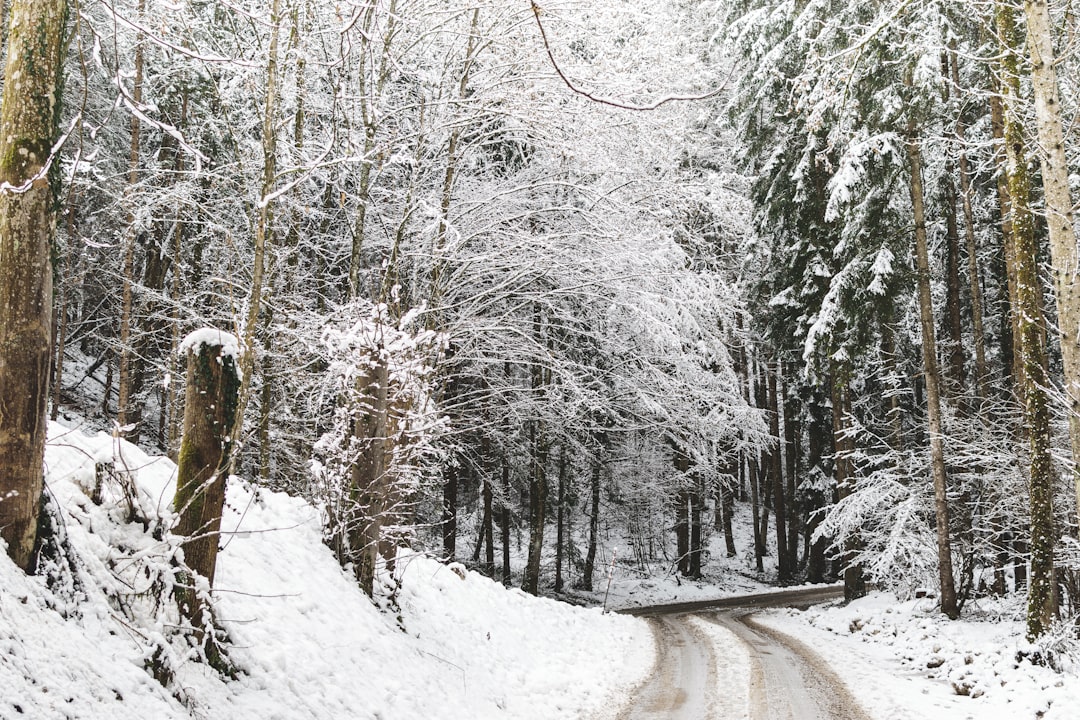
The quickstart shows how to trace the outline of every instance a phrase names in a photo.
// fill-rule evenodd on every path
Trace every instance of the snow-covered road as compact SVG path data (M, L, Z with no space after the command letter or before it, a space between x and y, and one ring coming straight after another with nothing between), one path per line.
M619 720L734 720L742 717L751 720L870 720L833 670L807 646L792 637L753 622L752 611L745 609L692 609L679 606L673 614L664 614L661 608L648 609L657 647L657 659L652 673ZM745 604L794 604L818 601L822 589L773 595L774 602L750 602Z

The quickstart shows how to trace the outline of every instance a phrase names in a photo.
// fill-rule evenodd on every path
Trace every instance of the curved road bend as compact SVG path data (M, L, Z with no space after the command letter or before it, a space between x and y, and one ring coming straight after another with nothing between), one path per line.
M708 601L689 602L629 609L621 612L647 617L651 622L657 649L657 659L652 676L641 686L636 697L620 716L618 720L726 720L713 709L717 687L715 651L711 642L685 618L690 614L718 625L734 634L746 646L750 660L750 686L748 690L748 706L751 720L869 720L842 682L826 663L803 643L787 635L760 625L752 619L753 609L769 607L804 607L842 596L840 585Z

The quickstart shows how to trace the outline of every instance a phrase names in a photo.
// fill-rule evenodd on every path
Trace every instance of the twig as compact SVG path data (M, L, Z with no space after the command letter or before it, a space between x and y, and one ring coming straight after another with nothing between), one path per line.
M535 0L530 0L533 13L542 38L546 53L556 73L567 87L572 91L594 102L623 110L640 111L651 111L672 102L700 101L716 97L726 89L727 79L716 89L700 95L674 95L666 96L648 105L633 105L616 100L595 95L579 87L563 72L554 55L544 27L540 17L540 9Z

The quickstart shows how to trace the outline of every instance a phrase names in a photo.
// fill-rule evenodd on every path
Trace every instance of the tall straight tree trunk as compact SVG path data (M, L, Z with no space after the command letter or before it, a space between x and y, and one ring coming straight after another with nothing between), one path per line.
M991 121L991 128L995 143L996 184L1001 222L1002 241L1008 299L1008 333L1011 343L1009 347L1007 367L1014 379L1014 385L1018 387L1023 384L1018 310L1019 302L1015 269L1015 245L1013 229L1013 214L1008 185L1007 160L1005 148L1005 125L1003 104L1001 95L1005 87L999 87L990 95Z
M678 572L684 576L690 576L690 523L689 508L691 491L688 486L689 459L685 452L676 444L673 454L673 461L678 487L675 496L674 508L675 512L676 558Z
M952 396L957 397L963 394L965 377L965 361L962 332L961 305L960 243L956 212L957 198L952 179L953 167L950 161L946 167L945 187L946 239L947 248L946 259L946 300L948 343L947 353L948 361L948 383Z
M792 581L793 571L787 545L787 509L785 501L785 491L781 445L783 441L780 434L780 411L777 386L777 376L779 372L779 363L774 363L767 368L768 384L770 433L775 439L775 445L770 454L770 470L773 486L773 507L775 518L778 570L778 579L781 585L787 585Z
M527 563L524 575L522 589L526 592L534 595L538 594L547 500L547 454L545 430L541 421L534 421L531 431L532 458L530 474L529 495L529 539Z
M565 444L561 444L559 451L557 498L557 519L556 552L555 583L554 588L556 592L562 592L564 588L563 567L565 556L564 550L565 542L565 517L567 470L567 464Z
M484 519L481 531L484 543L484 554L483 571L490 577L495 578L494 545L494 511L493 494L491 482L491 477L485 477L483 485L482 495Z
M855 479L852 461L850 455L854 448L854 440L849 436L847 424L850 412L849 371L840 361L833 360L831 371L831 384L834 460L834 473L838 496L842 499L847 497L853 492ZM845 599L853 600L866 595L866 586L862 566L855 560L855 556L862 546L862 538L857 535L850 535L844 542L843 572Z
M234 432L234 442L239 448L255 365L256 342L262 305L269 240L272 233L273 208L270 196L276 183L277 147L277 114L279 101L278 84L278 54L281 19L280 6L281 0L272 0L270 11L270 39L268 50L266 72L267 85L264 100L261 134L263 161L259 200L256 207L251 286L249 291L247 312L243 323L241 368L242 376L238 409L238 418ZM240 453L234 453L233 460L238 460Z
M500 533L502 556L501 580L504 586L510 587L511 581L510 546L510 473L509 461L504 449L501 460L502 472L502 494L500 516Z
M784 414L784 434L787 490L786 497L789 510L787 514L787 550L789 565L793 578L798 569L798 538L800 511L797 490L800 447L800 435L797 405L797 398L794 393L788 393L783 381L784 375L780 375L781 382L780 393L783 398L782 406Z
M1048 630L1056 612L1053 559L1054 537L1052 501L1054 474L1051 458L1044 326L1039 287L1037 248L1033 215L1029 203L1031 183L1027 170L1027 156L1019 108L1021 100L1018 53L1021 43L1013 8L999 1L996 6L996 21L999 34L1007 46L1002 58L1004 127L1008 188L1013 210L1013 234L1015 239L1014 272L1017 279L1019 330L1024 381L1017 389L1023 404L1030 445L1030 490L1031 556L1028 588L1027 637L1034 641Z
M64 0L12 0L4 89L0 112L0 268L0 537L6 542L8 554L19 568L33 572L38 519L43 483L43 460L51 349L52 274L51 255L55 232L59 162L52 163L51 150L57 137L61 104L62 66L68 3Z
M751 507L753 519L753 529L755 564L756 572L763 572L764 541L760 515L761 501L759 490L759 476L757 460L752 455L747 458L746 471L750 485Z
M600 512L601 466L599 462L594 461L590 483L590 508L588 546L583 568L582 589L592 592L598 541Z
M120 352L118 367L118 397L117 420L123 434L134 442L138 437L138 425L141 420L141 408L132 407L131 367L133 354L131 344L134 271L134 262L136 239L134 210L129 210L125 235L121 300L121 312L119 332ZM131 113L128 182L129 192L134 193L139 180L140 152L140 121L137 114ZM141 105L144 63L143 39L140 34L137 38L134 62L134 74L132 90L132 101L137 106ZM139 0L136 10L136 17L141 23L145 10L145 0ZM135 426L128 430L122 429L130 424Z
M971 173L966 147L965 128L962 119L958 119L955 129L955 133L960 149L958 162L963 216L964 220L968 278L972 317L976 391L979 402L985 402L989 397L985 351L984 310L979 271L975 223L972 200ZM955 92L960 92L960 77L954 42L950 46L950 79Z
M697 477L692 477L693 484L689 494L690 527L688 569L688 576L696 579L702 577L702 522L703 496L701 479Z
M1074 488L1080 513L1080 266L1062 124L1062 111L1056 74L1052 24L1046 0L1025 0L1024 7L1028 31L1028 49L1031 61L1032 84L1034 91L1039 154L1041 166L1058 316L1066 397L1068 404L1069 433L1074 467Z
M922 157L914 117L908 117L907 145L910 168L910 192L913 211L919 308L922 340L922 351L927 400L928 428L930 438L931 468L934 486L938 565L942 612L951 619L959 617L952 565L947 484L942 431L940 389L940 374L937 363L933 308L930 285L930 271L927 245L926 224L923 202ZM910 73L904 83L911 85Z

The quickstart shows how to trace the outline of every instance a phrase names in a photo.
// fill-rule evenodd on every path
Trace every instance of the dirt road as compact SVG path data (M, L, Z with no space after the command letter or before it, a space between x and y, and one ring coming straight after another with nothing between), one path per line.
M713 601L641 608L626 612L650 618L657 647L657 660L653 674L644 684L619 720L731 720L748 717L752 720L870 720L836 675L820 657L798 640L753 622L754 608L786 606L801 607L837 597L841 592L836 586ZM749 657L749 685L746 689L731 687L725 668L725 654L710 637L692 618L712 624L722 635L725 631L741 641Z

